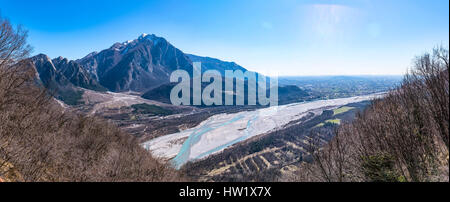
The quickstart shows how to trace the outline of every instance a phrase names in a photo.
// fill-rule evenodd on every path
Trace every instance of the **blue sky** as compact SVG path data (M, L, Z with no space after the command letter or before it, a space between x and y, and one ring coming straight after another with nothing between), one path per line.
M15 24L21 24L29 30L29 42L34 48L34 54L44 53L52 57L63 56L72 59L78 59L93 51L99 51L109 47L114 43L134 39L142 33L152 33L165 38L175 46L187 53L213 57L228 61L234 61L248 69L271 75L342 75L375 74L380 75L403 74L410 65L413 57L431 49L440 44L449 47L449 0L327 0L170 0L152 1L126 0L90 1L86 0L68 1L56 1L0 0L0 12L3 17L7 17Z

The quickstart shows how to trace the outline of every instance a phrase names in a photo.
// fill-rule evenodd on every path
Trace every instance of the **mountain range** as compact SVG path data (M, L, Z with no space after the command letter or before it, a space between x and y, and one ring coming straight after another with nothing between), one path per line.
M56 97L66 102L68 95L72 104L78 104L69 95L73 94L78 94L81 89L87 89L98 91L126 92L131 91L143 94L143 98L151 99L156 96L148 96L157 92L161 94L155 97L168 97L171 88L167 88L170 84L170 74L174 71L179 69L184 70L192 74L193 62L202 62L202 72L209 70L216 70L224 75L225 70L237 70L248 71L245 68L233 62L227 62L217 59L209 57L203 57L185 53L174 46L165 39L152 34L143 34L136 39L114 44L108 48L99 52L93 52L80 59L74 60L69 60L66 58L60 57L52 59L43 54L35 55L31 60L38 75L40 82L55 93Z
M88 71L87 71L77 63L66 58L59 57L51 60L47 55L40 54L30 58L31 65L34 69L36 73L37 82L49 90L49 92L59 99L71 105L79 104L78 101L82 93L81 88L99 91L106 91L107 89L102 86L92 77Z

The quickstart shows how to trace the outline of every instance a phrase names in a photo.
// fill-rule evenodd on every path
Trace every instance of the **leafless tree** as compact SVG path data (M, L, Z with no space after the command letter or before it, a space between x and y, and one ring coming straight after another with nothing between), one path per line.
M137 139L123 132L113 125L104 120L94 117L89 117L62 110L51 95L37 82L36 71L32 62L27 57L32 49L26 43L27 32L20 27L13 28L8 20L0 18L0 181L177 181L185 179L177 171L161 163L139 145Z
M304 165L300 172L308 172L310 177L306 179L314 179L322 181L448 181L449 109L449 60L448 49L441 47L436 47L431 54L425 54L416 58L413 67L405 77L401 86L390 92L382 99L374 100L371 106L362 113L358 115L353 123L341 125L334 138L330 143L319 151L313 151L314 162L308 165Z

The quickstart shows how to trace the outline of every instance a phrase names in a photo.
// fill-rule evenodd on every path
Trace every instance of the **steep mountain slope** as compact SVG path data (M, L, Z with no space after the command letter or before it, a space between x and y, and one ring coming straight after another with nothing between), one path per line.
M135 91L144 91L157 86L163 83L167 83L171 72L178 69L183 69L188 71L192 69L192 63L189 59L183 52L176 48L163 38L152 35L143 34L138 39L121 43L117 43L109 48L98 53L93 53L77 61L80 64L93 75L94 75L100 83L111 91L117 92L130 90Z
M223 76L224 74L224 70L240 70L244 72L248 70L234 62L230 62L222 61L221 60L209 57L203 57L190 54L186 54L190 59L193 62L201 62L202 64L202 69L203 71L208 70L217 70L222 73Z
M52 60L44 54L40 54L31 58L39 76L39 80L60 99L67 100L60 95L70 96L68 97L81 94L74 89L77 87L98 91L105 91L107 90L115 92L134 91L143 93L150 92L152 96L144 96L144 98L153 99L154 96L161 98L169 94L165 92L170 92L166 85L170 85L170 74L174 71L180 69L185 70L192 75L193 62L202 62L202 72L209 70L216 70L224 75L225 70L240 70L244 72L248 70L233 62L222 61L214 58L198 56L184 53L171 44L166 39L153 35L143 34L135 40L128 41L121 43L116 43L109 48L98 52L93 52L81 59L71 61L63 57L59 57ZM154 95L152 90L160 86L167 89L161 94ZM74 98L70 98L72 104L76 104Z
M35 85L36 77L35 65L30 59L13 66L0 66L0 178L0 182L17 181L28 182L47 181L51 182L72 181L147 181L175 181L184 179L176 171L158 162L151 154L140 147L136 138L123 132L114 125L95 117L90 117L64 110L41 88ZM67 82L55 69L48 57L42 55L34 58L44 82L53 83Z
M234 62L227 62L208 57L202 57L184 53L171 44L166 39L153 35L143 34L137 39L128 41L121 43L116 43L109 48L98 52L94 52L81 59L75 61L84 67L101 85L105 86L108 90L116 92L129 91L145 92L150 89L169 83L170 74L177 69L183 69L192 74L193 62L202 62L202 72L209 70L217 70L223 74L225 70L237 70L248 71Z
M82 92L78 87L94 90L101 91L105 90L95 79L91 78L90 74L81 67L81 66L74 62L61 57L52 60L46 55L40 54L30 58L31 66L35 69L37 82L49 90L49 92L59 99L71 105L79 104L78 101L80 99Z
M67 58L59 57L52 60L53 63L58 71L74 85L77 86L88 89L99 91L105 91L106 89L97 82L95 78L92 78L92 77L88 71L87 71L77 63L74 61L69 61Z
M100 85L86 70L74 61L70 61L66 58L59 57L52 60L46 55L40 54L30 58L38 74L40 81L46 86L51 88L62 87L71 87L75 86L98 91L103 91L106 89Z
M68 86L71 86L71 84L56 68L52 61L48 56L43 54L39 54L31 58L31 60L37 73L38 78L42 83L46 87L51 89Z

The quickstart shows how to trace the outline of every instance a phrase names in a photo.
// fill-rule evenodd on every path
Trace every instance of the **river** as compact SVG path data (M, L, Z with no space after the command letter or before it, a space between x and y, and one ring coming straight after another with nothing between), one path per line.
M269 107L252 111L244 111L230 114L226 113L214 115L202 122L196 127L184 130L177 133L167 135L153 139L141 144L144 148L152 152L152 154L158 157L170 160L173 165L177 169L189 161L204 158L212 154L219 152L228 147L251 137L279 129L293 120L297 120L305 116L310 112L314 112L316 115L320 115L323 110L336 108L350 103L354 103L369 100L384 95L381 93L369 95L335 99L321 100Z

